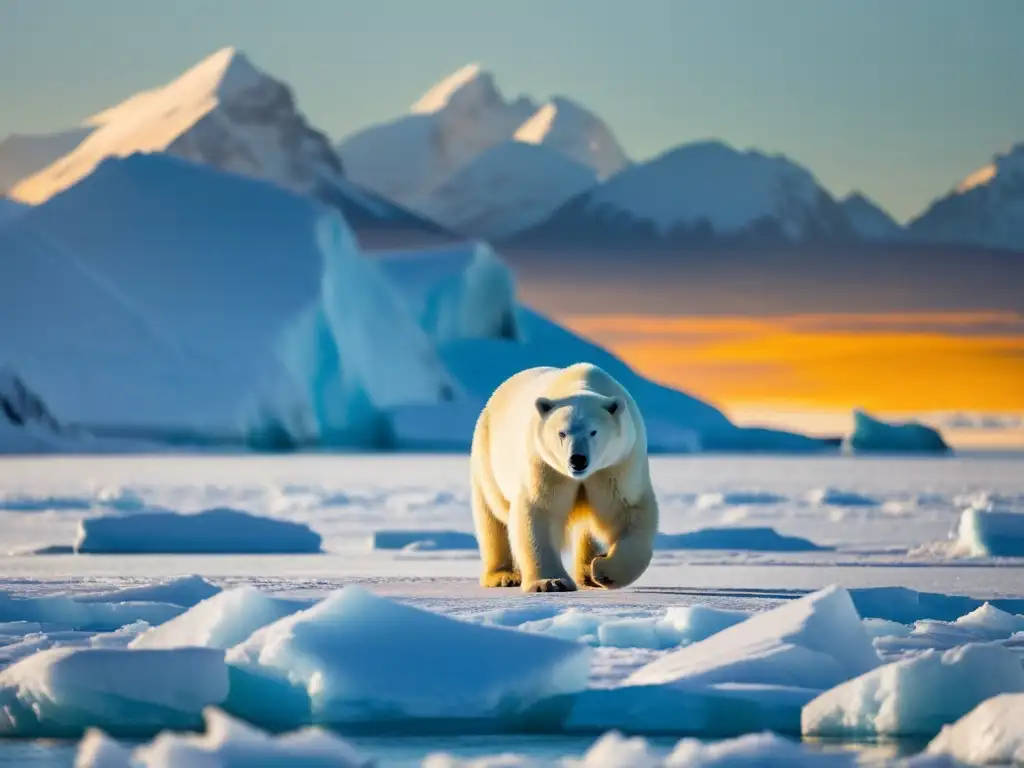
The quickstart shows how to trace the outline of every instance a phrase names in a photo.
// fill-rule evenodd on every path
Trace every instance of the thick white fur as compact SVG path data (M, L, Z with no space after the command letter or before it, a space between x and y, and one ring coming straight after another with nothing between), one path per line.
M472 508L483 564L481 584L487 587L521 586L524 591L572 591L579 586L620 588L635 582L649 566L658 527L658 509L649 473L645 425L637 405L625 388L602 369L585 362L562 369L546 367L527 369L510 377L492 393L477 422L471 449ZM591 462L583 472L574 472L568 456L586 451ZM569 537L573 544L573 572L570 578L561 559Z

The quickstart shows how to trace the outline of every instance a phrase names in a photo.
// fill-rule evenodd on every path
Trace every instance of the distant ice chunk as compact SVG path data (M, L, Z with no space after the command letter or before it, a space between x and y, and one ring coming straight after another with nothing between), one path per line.
M474 551L478 549L478 543L474 533L446 530L382 530L373 532L370 537L370 548L376 550L402 550L435 551L439 550Z
M1024 512L1005 510L992 507L984 508L973 506L963 512L958 523L956 539L953 548L953 554L971 557L1024 557Z
M366 257L376 262L409 303L420 325L436 343L475 338L518 339L519 333L516 312L515 280L510 267L483 241L469 241L462 243L421 250L367 252Z
M257 630L308 606L306 602L271 597L250 586L246 585L239 588L223 591L196 605L186 612L139 635L128 646L132 648L163 648L200 647L228 649L244 641Z
M701 509L713 509L730 506L775 505L783 503L787 500L785 496L765 491L727 491L725 492L706 493L699 496L697 500L697 507Z
M1000 693L1024 693L1024 668L1020 656L1001 646L990 644L969 644L941 652L929 649L915 656L885 665L841 684L824 693L806 706L802 714L802 730L805 735L824 736L933 736L945 725L959 719L984 700Z
M876 668L880 660L847 591L833 586L750 617L699 642L671 653L636 671L625 681L625 685L671 684L688 686L721 683L787 686L824 690Z
M806 539L780 534L772 528L762 527L730 527L726 528L710 528L674 534L658 533L654 547L660 551L691 550L734 550L770 552L828 551L832 548L818 545ZM372 549L383 550L407 549L411 548L425 550L475 550L479 548L475 537L472 533L444 530L384 530L372 532L370 545Z
M948 453L950 449L938 430L929 426L913 421L902 423L888 423L881 421L858 409L853 411L854 425L853 430L846 443L854 452L915 453Z
M971 765L1013 765L1024 764L1024 694L1000 694L984 701L953 724L944 726L941 731L928 745L925 752L932 755L947 755Z
M808 502L821 506L862 507L874 507L879 506L879 501L871 497L852 491L830 488L815 489L808 494Z
M75 552L88 554L111 553L235 553L258 554L281 553L315 553L321 551L321 537L304 524L259 516L228 508L215 508L192 514L183 514L168 511L126 515L108 515L80 520Z
M542 699L585 689L589 674L589 649L580 644L457 620L379 597L356 586L348 586L313 607L268 625L228 652L228 661L234 668L229 710L252 722L281 726L302 723L361 724L408 720L446 721L467 719L500 720L516 716Z
M675 534L658 533L654 547L658 550L737 550L768 552L826 551L832 548L819 545L804 538L784 535L769 527L724 527L720 528L709 528Z
M364 759L351 744L339 737L319 728L311 727L278 736L272 736L228 715L218 708L209 707L204 710L205 728L203 734L179 734L164 732L132 751L118 744L97 729L90 730L79 745L75 768L372 768L372 761Z
M41 737L77 737L86 727L95 726L112 733L133 735L168 728L174 729L199 727L204 706L222 703L228 696L228 675L222 651L210 649L144 650L56 648L35 653L0 672L0 736Z

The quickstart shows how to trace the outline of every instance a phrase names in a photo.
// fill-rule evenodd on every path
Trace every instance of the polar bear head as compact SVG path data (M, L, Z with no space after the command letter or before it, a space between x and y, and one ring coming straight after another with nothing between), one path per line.
M572 479L580 480L620 462L631 453L636 439L635 427L625 401L619 397L609 397L595 393L582 393L559 399L541 397L536 400L535 406L540 417L536 434L536 449L540 457L555 470Z

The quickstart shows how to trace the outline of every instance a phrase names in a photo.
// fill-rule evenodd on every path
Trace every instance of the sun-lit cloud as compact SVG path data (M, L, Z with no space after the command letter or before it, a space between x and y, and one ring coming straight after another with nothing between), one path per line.
M879 411L966 410L1024 411L1024 315L1011 312L966 312L960 313L888 314L826 314L773 317L729 317L573 316L559 318L576 331L606 345L640 371L661 382L689 390L726 407L768 406L845 408L862 407Z

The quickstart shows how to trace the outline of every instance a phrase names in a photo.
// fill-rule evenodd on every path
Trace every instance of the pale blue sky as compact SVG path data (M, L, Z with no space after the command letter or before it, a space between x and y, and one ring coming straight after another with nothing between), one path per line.
M787 154L810 168L834 194L860 188L902 218L913 214L995 153L1024 138L1024 2L1018 0L415 0L0 0L0 135L64 128L140 89L161 84L220 46L235 45L266 71L291 83L308 118L334 138L400 113L434 82L465 63L478 61L493 71L506 95L527 92L539 99L562 92L575 98L605 118L633 159L644 159L683 141L710 137Z

